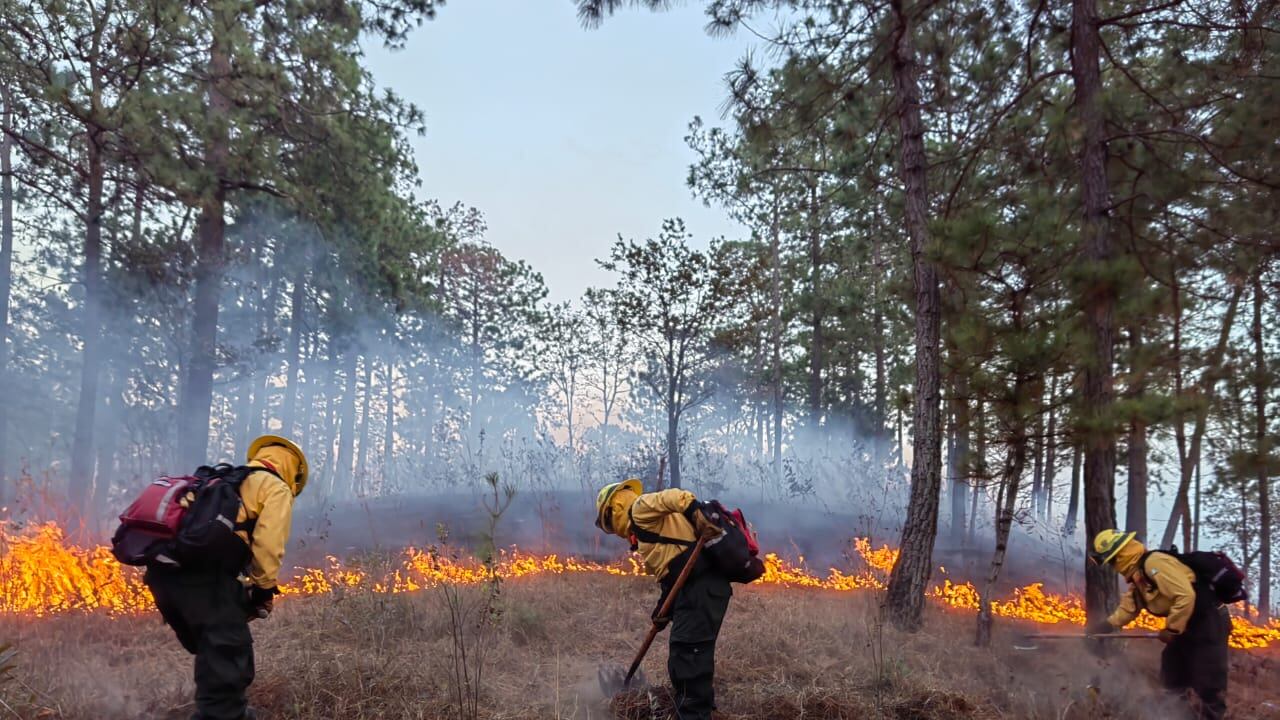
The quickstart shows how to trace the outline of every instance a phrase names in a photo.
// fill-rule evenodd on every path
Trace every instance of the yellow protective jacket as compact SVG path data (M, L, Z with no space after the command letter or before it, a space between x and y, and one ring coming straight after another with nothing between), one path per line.
M237 522L243 523L254 519L256 523L251 533L240 532L241 537L250 545L251 557L249 580L255 586L266 589L276 588L290 531L292 504L297 489L296 482L300 463L296 455L284 446L273 445L261 448L248 465L252 467L271 467L280 476L264 470L250 473L239 488L243 506Z
M695 500L695 496L690 492L680 489L670 489L637 496L630 491L615 493L614 517L615 533L627 539L633 534L631 519L638 527L665 537L692 542L696 540L696 533L692 524L683 514ZM646 573L654 576L660 581L664 578L671 562L688 548L678 544L637 542L638 550L643 558Z
M1146 577L1138 563L1147 549L1135 540L1124 546L1115 557L1115 566L1129 584L1128 592L1123 594L1117 608L1107 620L1118 629L1133 621L1143 608L1152 615L1166 618L1166 628L1175 635L1184 632L1195 607L1194 572L1171 555L1161 552L1153 552L1145 562Z

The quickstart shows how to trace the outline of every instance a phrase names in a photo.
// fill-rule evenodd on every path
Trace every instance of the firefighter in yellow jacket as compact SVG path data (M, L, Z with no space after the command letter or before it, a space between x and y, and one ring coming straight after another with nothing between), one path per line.
M252 441L247 456L249 472L240 484L241 511L236 524L241 538L247 544L250 560L243 579L226 572L150 566L144 578L166 623L173 629L184 648L195 656L196 711L191 720L253 720L255 713L248 707L246 692L254 677L252 638L247 624L252 617L265 618L270 614L290 529L293 500L306 484L308 473L306 457L296 444L282 437L267 435Z
M707 720L715 706L713 685L715 645L732 593L729 581L715 568L706 554L702 554L673 604L672 617L659 619L656 615L689 556L699 534L711 538L720 535L720 528L705 518L694 495L686 490L672 489L644 494L640 480L630 479L601 488L596 501L596 527L630 541L642 556L646 572L656 577L662 589L653 620L661 627L671 623L668 670L679 720Z
M1118 607L1109 617L1090 628L1090 634L1108 632L1129 625L1143 609L1154 616L1167 618L1159 637L1166 645L1161 658L1161 681L1169 690L1180 693L1192 688L1200 698L1199 719L1218 720L1225 715L1228 672L1228 641L1231 630L1230 614L1209 588L1197 582L1194 572L1171 554L1158 551L1148 552L1133 532L1124 533L1110 529L1101 531L1094 539L1091 556L1094 561L1115 568L1128 581L1128 591L1121 596Z

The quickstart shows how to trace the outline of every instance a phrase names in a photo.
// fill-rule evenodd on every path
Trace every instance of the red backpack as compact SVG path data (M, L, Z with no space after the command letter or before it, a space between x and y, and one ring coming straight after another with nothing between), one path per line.
M252 531L255 521L236 522L241 510L240 485L250 473L260 471L275 473L269 468L221 465L203 466L190 476L162 477L150 483L120 517L120 524L112 539L112 554L123 564L137 566L159 565L173 567L212 569L240 572L249 560L249 547L237 533Z

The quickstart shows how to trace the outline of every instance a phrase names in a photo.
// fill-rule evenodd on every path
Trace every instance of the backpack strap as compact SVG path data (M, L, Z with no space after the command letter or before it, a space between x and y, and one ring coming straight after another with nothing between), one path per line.
M628 515L631 525L632 532L639 541L652 544L669 544L678 545L684 547L691 547L696 544L694 541L683 540L664 536L638 526L632 513L632 508L628 508Z

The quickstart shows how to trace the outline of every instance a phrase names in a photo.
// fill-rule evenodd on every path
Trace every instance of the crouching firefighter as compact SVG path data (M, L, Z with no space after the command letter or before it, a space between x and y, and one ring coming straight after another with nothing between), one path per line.
M145 581L165 622L172 628L183 647L194 656L195 712L191 720L252 720L257 716L248 706L246 692L254 678L254 659L249 620L270 615L290 528L293 501L307 483L308 467L304 454L294 442L278 436L263 436L251 442L245 467L220 466L202 468L189 478L162 478L171 483L167 494L184 506L172 540L167 541L146 565ZM128 520L122 515L122 531Z
M1092 562L1113 567L1128 582L1128 591L1122 595L1115 611L1089 628L1089 634L1110 632L1123 627L1134 620L1141 610L1166 619L1166 627L1158 634L1165 646L1161 658L1160 679L1166 689L1185 696L1187 688L1194 690L1200 701L1198 717L1202 720L1219 720L1225 716L1228 678L1228 641L1231 631L1230 615L1223 601L1229 601L1232 594L1221 587L1222 579L1239 572L1223 554L1200 552L1179 555L1175 552L1149 551L1135 537L1136 533L1107 529L1096 534L1090 556ZM1202 572L1198 568L1205 562L1229 564L1230 570Z
M646 573L657 577L662 590L654 612L654 622L661 628L670 623L668 671L679 720L702 720L710 718L715 705L713 685L715 645L732 593L729 578L717 568L707 552L700 553L697 562L675 600L670 617L655 617L689 557L698 536L704 536L710 540L720 536L722 529L705 516L701 505L692 493L677 488L642 495L642 483L634 478L601 488L596 500L597 528L630 541L633 549L642 555Z

